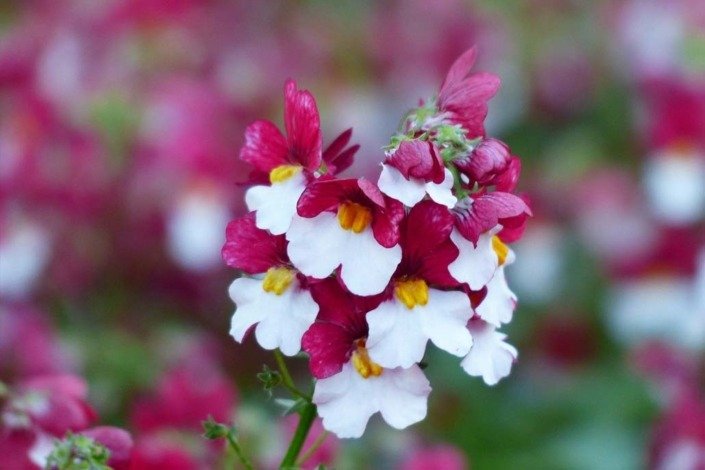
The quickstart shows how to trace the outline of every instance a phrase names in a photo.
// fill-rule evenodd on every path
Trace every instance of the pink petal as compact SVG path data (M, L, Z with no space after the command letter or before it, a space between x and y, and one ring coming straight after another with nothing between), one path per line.
M383 194L375 184L363 177L358 179L358 185L361 190L366 197L375 204L379 207L385 207L385 200Z
M448 240L454 224L454 217L446 207L431 201L422 201L412 208L405 220L403 225L402 246L404 259L412 259L417 260L421 259L441 244Z
M478 239L481 234L495 227L500 221L525 214L531 216L531 211L524 201L516 195L497 191L492 193L482 195L473 200L472 204L466 208L457 207L454 211L456 219L455 224L462 235L469 240L476 244Z
M285 87L285 111L284 115L290 158L299 163L311 172L318 169L321 163L322 139L321 135L319 114L315 100L311 93L305 90L297 90L296 83L292 80L287 80Z
M229 223L226 230L226 241L221 251L223 259L228 266L238 269L248 274L254 274L266 272L271 267L288 263L288 258L286 252L286 241L284 235L273 235L267 231L257 228L255 224L255 213L251 212L244 216Z
M337 174L345 170L351 166L354 161L354 157L360 147L358 144L356 144L350 147L349 147L342 152L331 161L329 165L330 170L333 174Z
M492 184L495 177L505 171L510 161L510 156L508 147L502 142L496 139L489 138L484 140L474 149L472 153L465 158L458 159L454 162L457 168L469 177L472 182L477 182L482 185Z
M349 358L354 341L367 336L367 327L365 316L367 312L377 307L382 300L382 296L363 297L355 296L344 289L336 278L330 278L311 286L311 293L314 299L318 303L320 310L317 320L302 337L302 347L310 356L309 368L314 376L318 378L325 378L338 373Z
M372 229L374 236L378 243L387 248L395 246L399 241L401 233L400 230L400 225L404 217L405 212L403 204L396 200L385 196L384 199L384 208L376 208L373 215Z
M497 191L508 192L514 191L517 185L521 171L521 161L518 157L512 156L509 160L507 167L495 179L494 183L496 186Z
M326 163L328 167L328 171L332 174L337 174L348 168L353 162L353 158L355 154L359 149L359 145L355 145L345 148L349 142L352 135L352 127L339 135L323 152L323 159Z
M495 75L487 73L477 73L457 83L453 83L444 88L439 95L438 104L439 109L450 114L449 119L453 122L460 124L468 131L468 136L472 138L484 135L484 123L488 110L487 101L495 95L500 85L500 79Z
M443 162L435 146L430 142L426 142L418 140L403 141L397 150L387 159L385 163L394 167L408 180L412 177L440 184L444 178L444 169Z
M454 286L459 283L448 273L448 264L458 257L459 251L449 239L454 223L454 217L446 207L431 201L424 201L413 207L402 225L402 236L401 241L403 256L397 274L421 277L431 284L443 286Z
M281 165L288 163L288 146L284 137L276 126L269 121L263 120L255 122L248 126L245 132L245 142L240 151L240 159L252 165L258 170L267 174L273 169Z
M312 218L327 210L335 210L341 202L353 197L358 197L361 192L357 179L346 179L342 180L334 179L319 179L308 186L301 195L297 204L297 212L302 217Z
M82 432L81 434L90 438L106 447L110 453L108 464L113 468L117 470L124 470L129 468L133 444L133 440L128 432L120 428L109 426L98 426Z
M473 46L461 55L452 65L441 86L441 93L448 87L459 82L466 77L476 60L477 52L476 46Z
M339 325L332 323L320 322L316 322L305 332L302 338L302 348L310 355L309 368L313 376L319 379L330 377L341 371L343 366L348 360L352 351L352 346L355 339L351 337L350 333Z

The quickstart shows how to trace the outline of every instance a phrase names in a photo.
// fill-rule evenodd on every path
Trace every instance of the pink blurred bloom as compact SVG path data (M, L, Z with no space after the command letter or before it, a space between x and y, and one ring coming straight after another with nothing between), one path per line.
M434 470L438 469L449 470L468 470L469 466L466 458L461 451L457 448L447 444L437 444L435 445L423 446L419 448L415 448L408 453L397 468L400 470Z

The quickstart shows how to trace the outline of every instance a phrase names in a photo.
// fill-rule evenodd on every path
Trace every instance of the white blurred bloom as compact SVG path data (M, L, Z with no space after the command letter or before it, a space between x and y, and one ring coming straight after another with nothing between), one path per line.
M169 216L167 226L168 247L172 258L183 267L190 270L201 271L209 269L219 265L221 261L220 248L223 241L223 234L231 215L224 202L215 195L209 192L199 191L191 191L178 201Z

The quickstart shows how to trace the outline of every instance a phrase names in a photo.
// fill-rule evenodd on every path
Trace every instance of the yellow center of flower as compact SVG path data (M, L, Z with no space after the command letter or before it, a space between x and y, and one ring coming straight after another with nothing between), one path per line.
M294 165L284 164L286 165L281 165L271 170L269 176L270 181L272 184L276 183L280 183L285 181L291 178L297 174L302 170L302 167L298 165Z
M381 375L384 369L378 364L372 361L369 356L365 344L366 344L364 338L356 341L356 349L352 354L352 363L356 370L362 377L366 379L372 376L376 377Z
M498 256L499 266L502 266L505 262L509 252L508 246L502 242L498 236L492 236L492 245L493 249Z
M396 281L394 291L397 298L402 303L410 310L419 305L423 306L428 303L429 295L429 287L423 279L407 279L407 280Z
M346 202L339 206L337 214L340 225L344 230L351 230L355 233L361 233L367 228L372 221L372 214L370 210L364 206L353 202Z
M273 267L268 270L262 282L262 287L265 292L281 295L285 292L293 281L296 273L292 270L284 267Z

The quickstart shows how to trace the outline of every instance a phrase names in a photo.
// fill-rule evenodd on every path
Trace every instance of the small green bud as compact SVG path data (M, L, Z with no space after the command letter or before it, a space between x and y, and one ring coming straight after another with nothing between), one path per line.
M107 464L111 453L102 445L90 438L79 434L68 433L64 439L57 442L47 458L45 468L51 470L57 469L78 470L109 470L110 468Z

